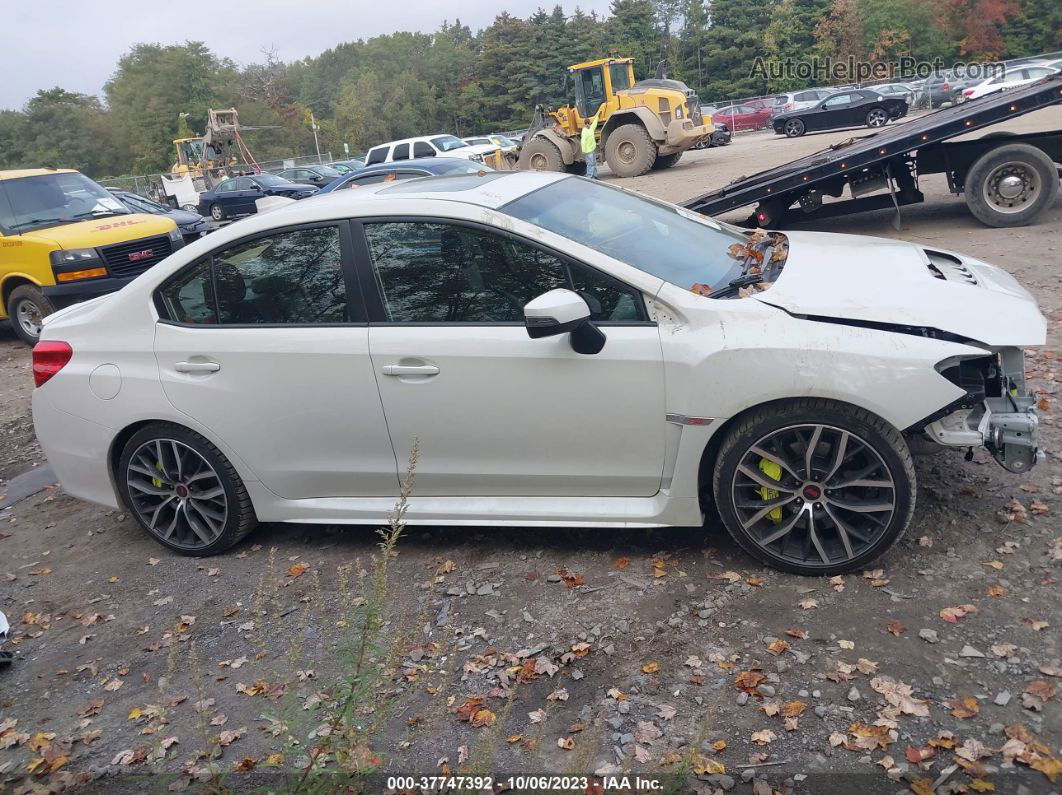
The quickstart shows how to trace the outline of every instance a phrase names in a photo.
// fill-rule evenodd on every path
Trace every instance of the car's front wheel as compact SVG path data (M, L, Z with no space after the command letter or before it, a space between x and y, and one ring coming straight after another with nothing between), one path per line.
M54 305L36 286L25 284L14 289L8 298L7 307L8 316L18 337L28 345L34 345L38 342L43 322L43 318L55 311Z
M910 522L915 505L916 479L910 452L899 431L880 418L852 405L820 399L800 399L768 405L752 412L728 432L718 452L713 483L715 503L725 526L740 546L756 558L779 569L803 575L832 575L861 568L877 558L901 537Z
M257 521L248 493L232 465L214 445L200 435L180 426L168 423L152 423L133 434L123 447L115 476L127 506L137 521L156 541L169 548L188 556L206 556L222 552L237 543L253 529Z

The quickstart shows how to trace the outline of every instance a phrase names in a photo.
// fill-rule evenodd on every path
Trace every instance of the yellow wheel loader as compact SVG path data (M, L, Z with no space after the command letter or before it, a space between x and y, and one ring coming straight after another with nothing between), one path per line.
M570 66L567 71L574 79L575 104L553 110L539 105L521 146L518 163L520 169L582 172L585 167L579 140L584 121L602 108L598 128L598 150L613 173L622 177L638 176L651 170L668 168L678 161L684 151L709 138L714 130L711 120L703 118L697 94L682 82L665 78L662 62L655 78L634 82L633 58L606 58Z

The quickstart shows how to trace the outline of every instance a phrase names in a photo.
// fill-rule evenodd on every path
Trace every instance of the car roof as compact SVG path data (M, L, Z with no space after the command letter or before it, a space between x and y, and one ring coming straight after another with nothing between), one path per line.
M330 208L342 208L341 214L352 211L363 202L373 202L376 197L392 199L427 199L459 202L491 209L496 209L534 191L563 180L577 178L568 174L544 171L496 171L482 174L464 174L437 176L368 185L355 190L334 191L269 213L274 216L282 212L286 215L301 215L303 210L312 215L321 215L326 205Z
M343 176L344 179L376 172L386 172L407 169L422 169L429 172L436 173L457 170L464 170L471 162L461 158L451 158L433 157L431 158L418 158L379 163L363 167Z
M428 141L440 137L458 137L450 133L440 133L432 135L420 136L394 140L371 147L369 149L376 149L385 146L392 146L404 143L411 143Z
M0 171L0 181L4 180L46 175L61 173L78 173L76 169L50 168L38 168L34 169L20 169Z

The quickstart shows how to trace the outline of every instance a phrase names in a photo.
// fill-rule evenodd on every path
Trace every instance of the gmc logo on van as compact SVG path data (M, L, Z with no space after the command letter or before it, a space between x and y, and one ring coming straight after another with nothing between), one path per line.
M128 260L135 262L150 258L154 254L151 249L128 253Z

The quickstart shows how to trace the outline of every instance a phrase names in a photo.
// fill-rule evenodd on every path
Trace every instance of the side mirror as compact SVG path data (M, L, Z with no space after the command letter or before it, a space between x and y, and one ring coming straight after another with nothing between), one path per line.
M536 339L570 332L570 340L573 350L581 354L595 354L601 351L606 341L606 335L590 321L590 308L584 299L573 291L561 288L550 291L528 302L524 307L525 323L529 337Z

